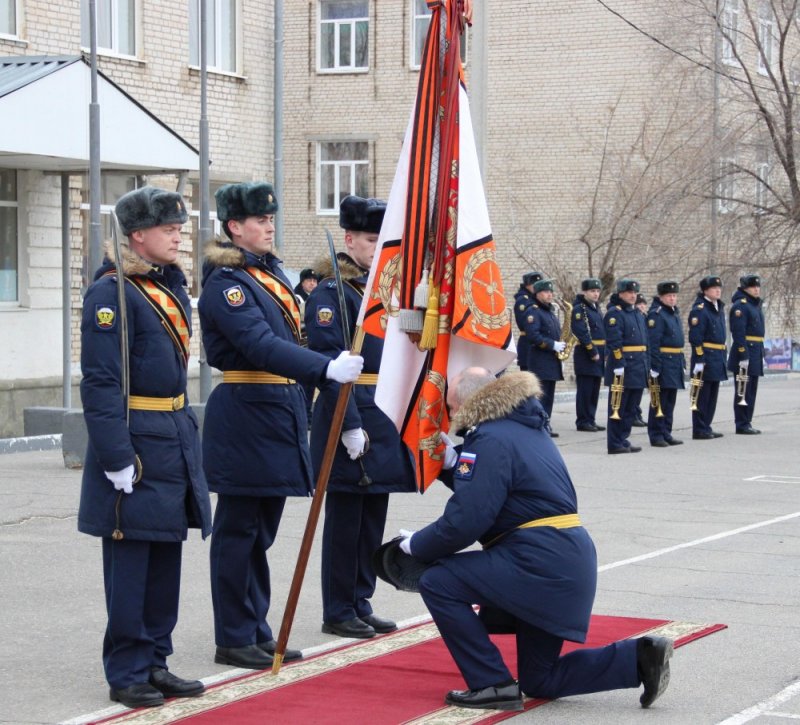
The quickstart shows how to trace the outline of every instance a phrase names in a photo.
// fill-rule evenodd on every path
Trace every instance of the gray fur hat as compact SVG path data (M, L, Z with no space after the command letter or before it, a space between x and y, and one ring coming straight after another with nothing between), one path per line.
M372 555L372 563L375 574L381 579L391 584L400 591L419 592L419 580L422 575L429 565L414 557L404 553L399 546L404 537L397 537L380 546Z
M115 210L123 234L127 236L137 230L170 224L182 224L187 221L188 216L183 198L180 194L151 186L145 186L124 194L116 203Z
M220 221L241 220L251 216L264 216L273 215L279 209L273 186L266 182L247 182L224 185L216 191L215 196L217 207L217 216Z

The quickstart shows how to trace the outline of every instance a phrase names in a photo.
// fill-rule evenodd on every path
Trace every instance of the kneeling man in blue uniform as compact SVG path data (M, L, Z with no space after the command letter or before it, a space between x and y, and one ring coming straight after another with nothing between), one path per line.
M645 685L640 704L647 708L667 688L673 643L666 638L652 637L625 640L595 649L581 649L560 657L563 641L585 642L596 588L597 562L594 543L578 517L576 493L562 457L545 429L546 416L538 398L541 392L535 376L524 372L507 374L496 380L487 370L470 367L451 381L446 402L455 414L450 427L465 437L453 471L454 492L440 518L418 532L400 532L407 537L400 545L405 552L431 565L421 576L418 588L469 689L448 692L445 703L462 707L510 710L522 710L522 694L546 699ZM490 633L516 633L519 682L513 679L498 650L488 637ZM478 540L484 549L458 553Z

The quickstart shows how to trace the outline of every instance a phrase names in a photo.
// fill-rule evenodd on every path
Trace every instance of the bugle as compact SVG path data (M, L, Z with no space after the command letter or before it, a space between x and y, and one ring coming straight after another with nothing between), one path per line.
M689 396L690 404L690 409L693 413L698 410L698 402L700 390L703 385L703 369L699 372L692 375L690 382Z
M648 380L647 380L650 397L650 405L656 412L655 417L664 417L660 402L660 385L658 378L648 375Z
M619 375L614 374L610 388L610 401L612 412L608 419L615 420L622 420L619 411L621 406L624 389L624 370L623 373Z
M740 364L738 372L735 379L736 381L736 394L740 399L736 404L742 406L747 406L746 397L747 386L749 381L748 368Z

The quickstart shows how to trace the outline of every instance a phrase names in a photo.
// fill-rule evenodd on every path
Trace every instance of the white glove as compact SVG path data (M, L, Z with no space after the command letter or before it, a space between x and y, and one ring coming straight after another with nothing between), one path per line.
M399 532L403 539L400 543L399 548L405 553L411 556L411 538L417 532L409 530L401 529L400 528Z
M659 377L660 373L651 369L650 370L650 377L654 378L652 379L656 379Z
M354 382L357 379L363 368L364 360L362 356L358 355L352 355L347 351L342 351L338 357L329 363L326 372L326 378L342 384Z
M744 370L748 370L749 366L749 359L746 359L739 361L739 367L743 368Z
M355 460L363 454L366 444L366 437L362 428L348 430L343 432L341 438L342 444L344 445L351 460Z
M442 432L440 434L441 441L446 445L444 457L443 467L446 471L454 468L458 460L458 454L455 448L453 441L448 437L446 433Z
M127 494L133 493L133 482L135 474L135 469L133 465L130 465L119 471L104 471L106 477L113 483L114 487L117 491L123 491Z
M553 346L554 351L558 353L562 352L566 347L566 343L560 340L556 340L558 341L554 341Z
M620 367L618 368L614 368L613 370L613 374L617 376L620 376L624 374L624 367Z
M693 370L693 374L697 374L702 373L704 369L705 363L700 362L695 364Z

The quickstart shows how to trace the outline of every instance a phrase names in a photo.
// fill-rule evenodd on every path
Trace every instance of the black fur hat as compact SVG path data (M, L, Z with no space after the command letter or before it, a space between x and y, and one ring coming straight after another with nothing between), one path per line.
M630 279L621 279L617 281L616 288L616 292L634 292L638 293L640 290L640 286L638 282L634 280Z
M749 287L761 287L761 281L759 276L755 274L749 274L741 277L740 280L740 285L743 290Z
M391 584L400 591L419 592L419 579L429 566L416 558L407 554L400 549L400 544L404 537L397 537L380 546L372 555L372 564L375 574L381 579Z
M554 292L554 280L543 280L538 281L534 283L534 293L538 293L544 291Z
M373 198L365 198L351 195L344 198L340 204L339 226L347 231L358 231L379 234L387 206L385 201Z
M115 211L123 234L127 236L137 230L170 224L184 224L188 218L185 204L181 195L177 193L150 186L146 186L126 193L116 202Z
M532 271L523 275L522 282L524 286L532 285L541 280L544 279L544 273L536 271Z
M262 216L273 215L279 209L273 186L266 182L245 182L241 183L224 185L215 192L218 219L222 222L226 222L230 220L242 220L251 216Z
M707 276L703 278L699 282L700 289L704 291L712 287L722 287L722 282L720 276Z
M602 289L602 285L601 281L597 278L588 278L581 281L581 290L586 291L594 289Z
M657 294L661 295L679 292L679 284L674 281L664 281L657 284Z

